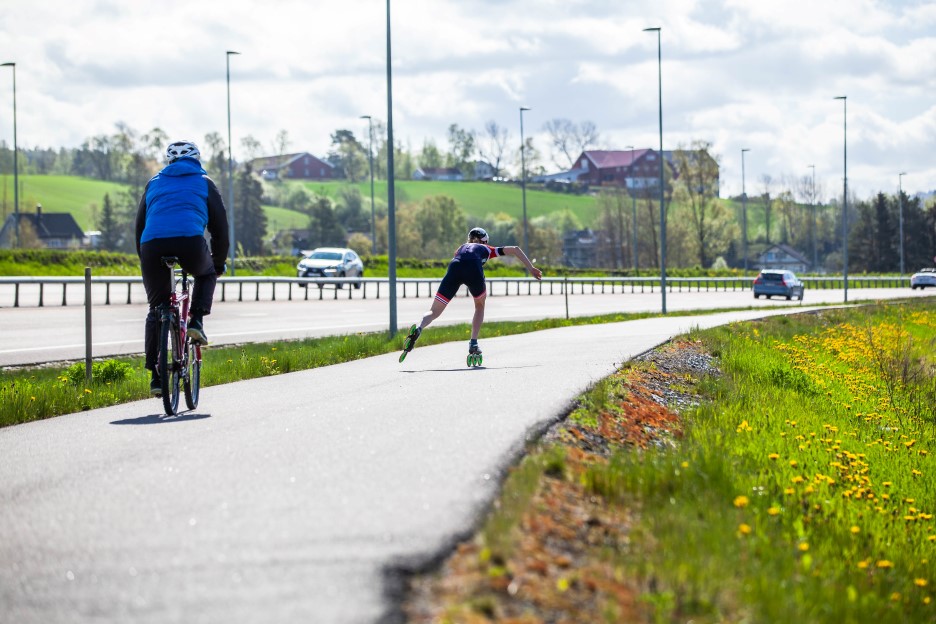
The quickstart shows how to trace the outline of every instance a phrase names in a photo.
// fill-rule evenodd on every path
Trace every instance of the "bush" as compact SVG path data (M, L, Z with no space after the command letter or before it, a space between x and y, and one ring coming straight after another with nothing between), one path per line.
M125 380L132 374L133 370L132 366L127 363L112 359L102 362L92 362L92 383L114 383ZM84 384L86 380L85 375L86 370L84 362L76 362L69 367L65 372L65 376L73 385L78 386Z

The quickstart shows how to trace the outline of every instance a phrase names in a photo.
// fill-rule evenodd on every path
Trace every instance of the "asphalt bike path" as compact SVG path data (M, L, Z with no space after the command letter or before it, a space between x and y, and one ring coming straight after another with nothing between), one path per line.
M396 621L393 568L417 566L440 557L479 525L507 470L523 452L523 446L568 412L575 397L628 360L688 330L810 309L801 308L719 313L705 316L655 318L612 324L570 327L482 340L484 367L466 368L467 341L414 349L400 365L398 352L323 368L205 388L198 409L171 419L163 416L157 398L0 429L0 621L21 623L104 622L264 622L363 623Z

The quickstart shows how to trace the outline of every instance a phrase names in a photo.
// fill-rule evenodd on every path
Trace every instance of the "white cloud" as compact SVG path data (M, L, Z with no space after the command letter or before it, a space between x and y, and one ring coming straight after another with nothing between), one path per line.
M518 106L527 105L526 132L547 153L543 124L554 117L596 123L605 147L657 145L657 41L644 27L662 26L664 137L667 148L696 139L710 140L723 159L723 192L740 192L740 147L748 147L747 180L803 174L812 163L830 191L841 183L842 107L832 96L848 94L850 181L860 195L888 186L899 171L915 171L904 180L914 191L936 188L930 153L936 133L932 94L936 88L936 5L920 0L636 0L412 0L392 3L395 138L417 149L429 137L444 149L449 124L480 131L491 118L518 137ZM84 0L33 0L6 7L0 27L0 61L16 61L19 141L22 145L73 146L94 135L111 132L119 120L142 132L158 126L173 136L200 138L210 131L226 135L225 50L242 52L231 60L232 127L235 153L247 133L269 146L279 129L288 130L294 147L324 154L332 132L341 127L363 134L362 113L386 120L385 3L372 0L313 3L301 0L200 0L166 0L158 4ZM0 70L0 140L11 141L9 76Z

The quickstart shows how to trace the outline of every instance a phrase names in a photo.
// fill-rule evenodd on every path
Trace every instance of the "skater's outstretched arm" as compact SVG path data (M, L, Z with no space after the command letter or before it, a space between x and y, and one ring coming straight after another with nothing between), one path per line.
M534 266L520 247L514 246L507 246L503 248L504 250L504 254L513 256L519 259L525 266L530 273L535 279L540 280L542 276L542 271Z

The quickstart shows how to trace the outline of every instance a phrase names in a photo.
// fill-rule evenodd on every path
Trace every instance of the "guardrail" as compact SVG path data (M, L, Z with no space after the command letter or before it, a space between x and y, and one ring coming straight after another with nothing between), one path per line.
M389 278L295 278L255 276L220 278L215 293L215 301L256 301L265 300L324 299L326 291L332 294L330 298L365 299L389 294ZM523 296L565 294L602 294L659 292L660 277L608 277L544 278L539 282L527 277L487 277L489 296ZM0 307L45 306L49 288L55 288L54 299L63 306L68 305L69 286L77 287L82 297L70 303L84 305L84 277L0 277ZM146 303L141 277L92 277L91 283L95 291L91 296L93 305ZM680 278L667 277L667 292L747 290L751 288L754 277L714 277ZM397 296L402 298L426 296L433 297L442 277L430 278L397 278ZM849 276L849 288L896 288L909 286L909 277ZM843 276L802 277L807 289L843 289ZM32 304L22 302L26 296Z

